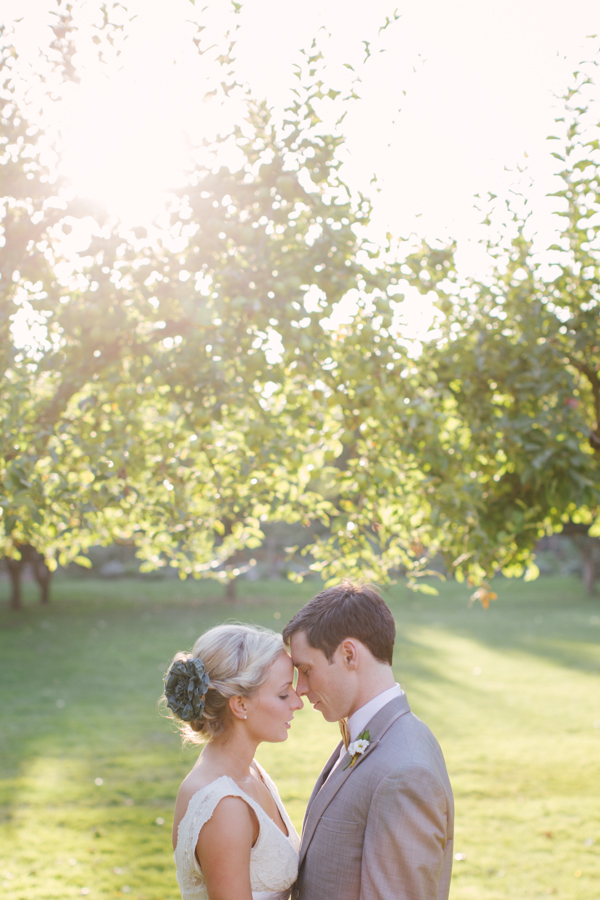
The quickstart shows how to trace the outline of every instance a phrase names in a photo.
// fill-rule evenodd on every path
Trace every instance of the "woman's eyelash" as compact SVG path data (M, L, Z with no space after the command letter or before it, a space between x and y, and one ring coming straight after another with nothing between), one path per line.
M286 695L279 695L280 697L280 699L284 700L288 698L289 697L289 693L284 694Z

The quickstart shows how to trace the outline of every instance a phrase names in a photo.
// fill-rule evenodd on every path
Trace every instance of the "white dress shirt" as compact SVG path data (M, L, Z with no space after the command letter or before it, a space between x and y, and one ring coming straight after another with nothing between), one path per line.
M350 741L353 742L357 740L359 735L363 732L373 717L388 703L394 698L403 696L404 692L397 682L395 685L379 694L368 702L349 717L347 723L350 735Z
M393 687L384 691L369 701L348 718L347 723L350 735L350 742L357 740L359 735L363 732L370 721L382 708L394 698L404 696L404 692L397 682ZM328 775L326 780L328 780L337 768L346 751L342 743L339 757Z

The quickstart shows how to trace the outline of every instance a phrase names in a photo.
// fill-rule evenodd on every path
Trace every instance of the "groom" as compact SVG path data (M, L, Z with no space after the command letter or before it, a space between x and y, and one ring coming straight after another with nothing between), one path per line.
M396 624L388 607L375 589L346 581L317 595L293 617L282 632L298 672L297 688L329 722L341 721L342 733L349 731L349 752L341 742L328 760L311 795L303 826L298 878L291 900L448 900L451 873L453 838L453 797L441 749L429 728L412 713L403 690L395 683L391 667Z

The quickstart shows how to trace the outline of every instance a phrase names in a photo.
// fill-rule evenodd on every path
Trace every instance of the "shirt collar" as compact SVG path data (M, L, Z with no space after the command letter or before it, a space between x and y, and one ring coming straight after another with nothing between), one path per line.
M363 731L374 716L388 703L393 699L397 697L403 696L405 692L401 688L397 682L394 686L382 692L372 699L350 716L347 723L350 735L350 741L354 742Z

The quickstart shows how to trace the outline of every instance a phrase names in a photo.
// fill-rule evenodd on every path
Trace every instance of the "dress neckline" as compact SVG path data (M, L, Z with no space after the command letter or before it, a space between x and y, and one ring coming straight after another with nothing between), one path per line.
M279 826L271 816L263 809L261 803L258 804L265 814L285 837L289 839L291 835L289 827L286 822L281 808L277 798L266 781L260 766L256 760L253 760L251 765L256 767L255 770L261 782L265 787L274 801L282 823L286 830L284 833Z
M235 780L231 776L227 775L220 776L205 787L209 787L222 779L226 779L232 782L238 790L249 803L254 810L258 814L262 813L266 820L270 822L282 836L284 839L291 840L291 834L289 826L285 820L281 809L274 794L264 780L260 771L258 771L259 777L273 798L281 817L281 819L287 830L287 834L281 829L270 815L266 811L258 801L257 801L241 788Z
M283 823L287 830L287 834L283 832L273 819L268 814L261 805L242 789L232 777L228 775L222 775L197 790L189 800L187 809L178 824L178 834L182 824L191 811L194 802L199 795L207 791L219 782L226 780L231 782L235 787L237 792L243 796L258 816L262 813L264 818L274 827L284 840L289 841L292 845L292 832L291 823L288 824L284 815L285 812L280 805L275 795L265 780L259 764L253 760L257 767L257 773L267 788L274 800L278 809ZM251 849L254 850L261 841L262 833L262 828L260 828L258 839ZM180 841L178 839L173 852L176 852Z

